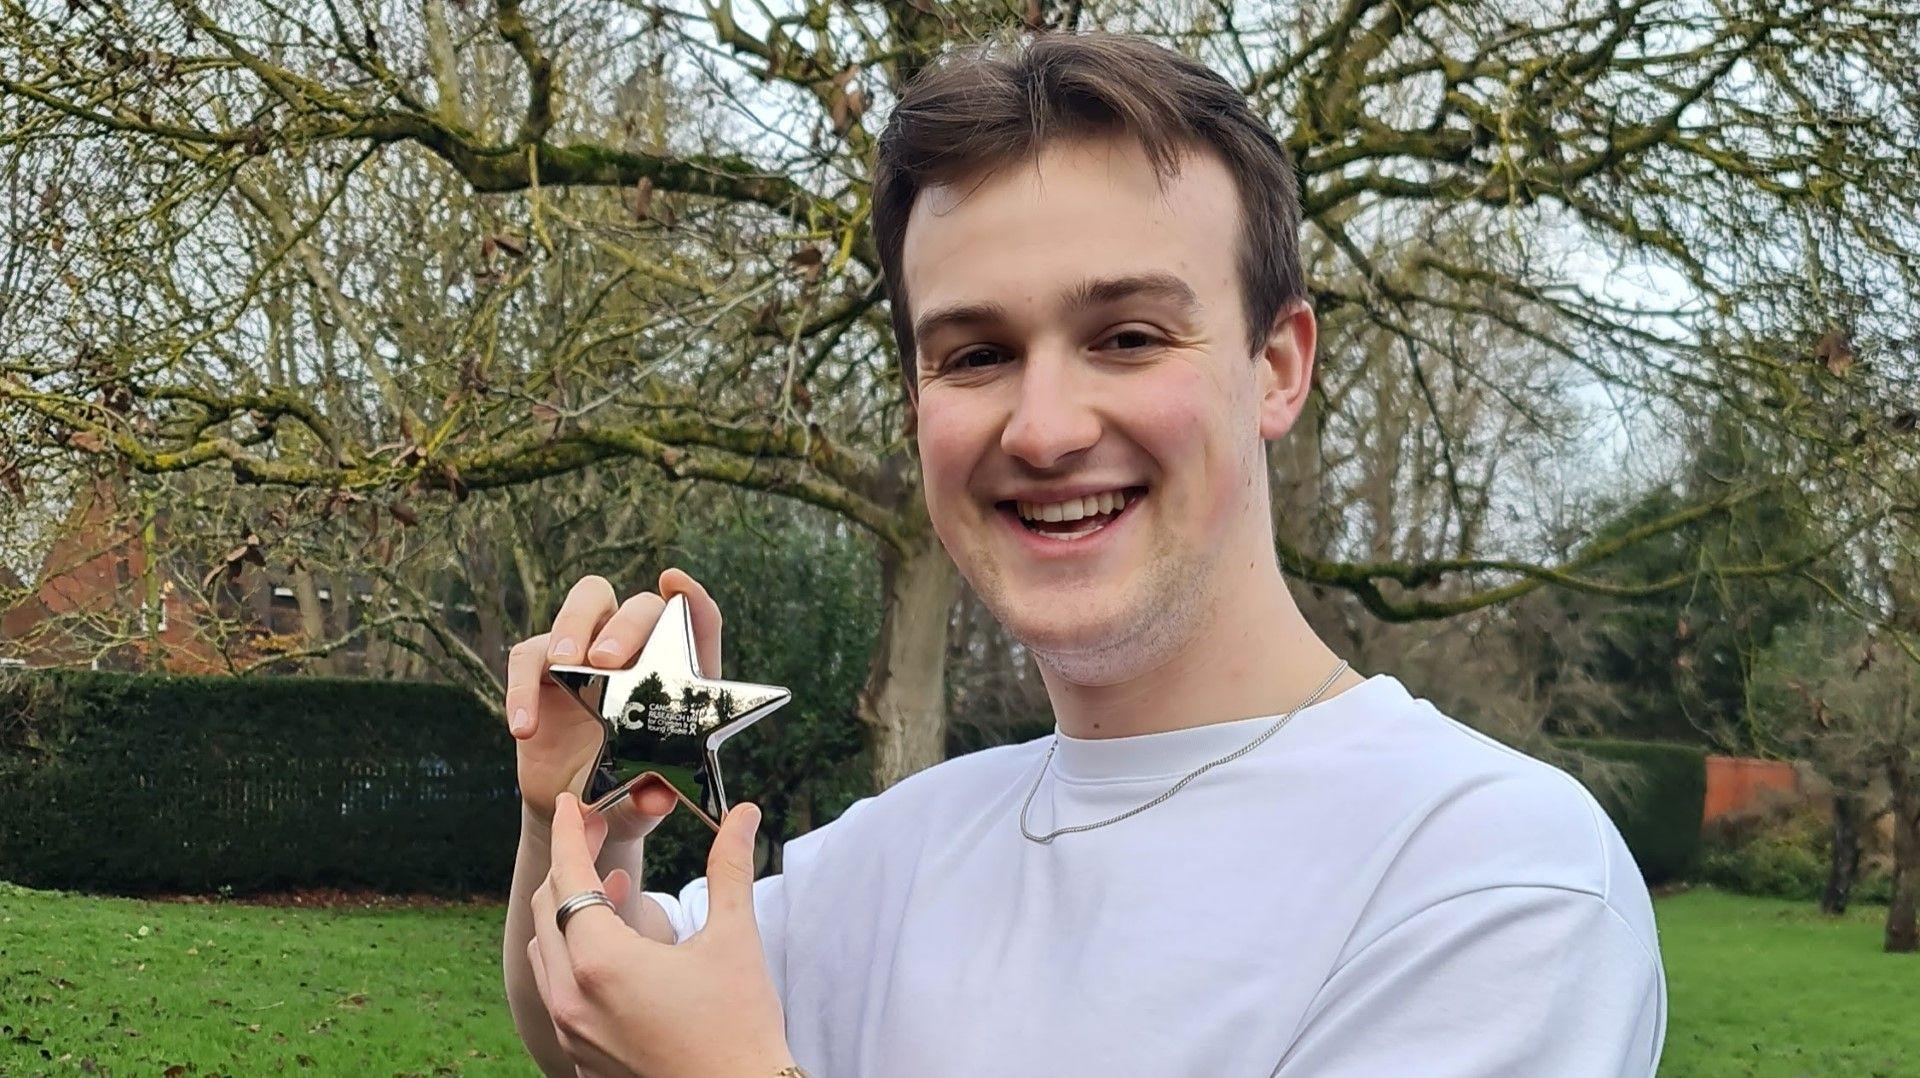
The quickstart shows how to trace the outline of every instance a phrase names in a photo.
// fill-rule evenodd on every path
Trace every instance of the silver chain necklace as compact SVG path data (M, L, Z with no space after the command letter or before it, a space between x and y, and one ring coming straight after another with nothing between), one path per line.
M1167 790L1148 802L1107 819L1092 823L1062 827L1043 835L1035 835L1027 826L1028 810L1046 775L1058 741L1057 735L1049 748L1039 773L1022 806L1019 819L1022 834L1029 840L1044 845L1067 833L1090 831L1116 823L1143 812L1171 798L1194 779L1214 768L1232 761L1252 751L1273 736L1301 710L1317 701L1320 697L1348 667L1348 662L1343 659L1312 694L1249 743L1228 754L1201 765L1181 778Z

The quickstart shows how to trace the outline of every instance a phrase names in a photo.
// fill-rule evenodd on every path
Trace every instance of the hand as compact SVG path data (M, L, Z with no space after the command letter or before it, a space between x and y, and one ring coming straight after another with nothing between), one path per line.
M599 576L585 576L572 587L549 632L515 644L509 657L506 711L516 744L519 785L526 808L537 821L551 824L557 795L566 790L582 798L604 736L598 721L546 674L550 664L587 664L610 669L627 666L646 640L665 605L664 595L685 594L692 614L697 653L704 672L713 677L719 674L722 620L719 608L701 585L682 570L668 568L659 578L660 593L642 592L618 604L611 584ZM637 839L652 831L677 802L663 782L636 784L630 795L607 812L616 842Z
M531 901L536 934L527 947L536 983L562 1046L583 1076L643 1074L647 1078L770 1078L793 1063L784 1038L784 1016L766 964L753 907L753 849L760 813L752 803L739 803L725 817L708 857L709 917L700 932L678 946L645 939L604 906L581 908L569 921L564 935L555 923L555 910L566 898L597 887L609 892L630 886L617 869L602 883L593 865L607 825L567 792L558 796L553 824L552 870Z

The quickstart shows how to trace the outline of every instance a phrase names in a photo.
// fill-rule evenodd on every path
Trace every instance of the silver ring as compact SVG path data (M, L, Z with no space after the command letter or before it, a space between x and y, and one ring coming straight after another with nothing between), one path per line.
M558 929L563 933L570 918L584 908L599 905L617 911L614 903L604 891L593 889L578 893L568 898L557 908L555 916Z

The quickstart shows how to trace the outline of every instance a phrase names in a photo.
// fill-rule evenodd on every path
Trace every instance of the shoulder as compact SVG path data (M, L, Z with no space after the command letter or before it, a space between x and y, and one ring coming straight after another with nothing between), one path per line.
M1394 678L1376 678L1367 713L1353 716L1345 731L1351 757L1373 773L1366 785L1382 797L1381 875L1383 886L1423 879L1423 889L1453 889L1458 892L1502 886L1540 886L1584 892L1610 902L1622 892L1644 894L1644 885L1614 826L1589 791L1568 773L1455 720L1424 699L1414 697Z
M1585 909L1617 924L1657 955L1656 931L1650 898L1638 868L1614 825L1591 793L1570 774L1459 722L1387 676L1362 686L1369 692L1324 740L1341 764L1332 784L1359 791L1341 795L1352 826L1365 830L1342 836L1356 848L1352 884L1365 896L1353 931L1356 944L1405 924L1422 924L1431 915L1509 918L1509 903L1560 908L1570 916Z

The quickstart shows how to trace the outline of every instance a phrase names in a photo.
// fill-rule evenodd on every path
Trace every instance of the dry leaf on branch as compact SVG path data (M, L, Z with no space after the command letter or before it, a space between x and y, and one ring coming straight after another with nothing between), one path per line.
M1849 336L1844 329L1832 328L1818 340L1813 351L1813 358L1824 366L1834 377L1844 377L1854 364L1855 357Z
M4 489L16 500L25 501L26 489L19 465L13 461L0 461L0 489Z
M266 564L262 541L258 534L249 532L240 544L224 554L216 565L203 576L201 583L203 589L210 587L223 571L231 579L238 579L248 562L263 568Z
M795 269L801 278L808 283L818 282L824 270L824 254L818 247L808 246L797 251L789 257L788 264Z
M443 462L441 466L443 475L446 480L447 488L454 496L456 502L464 502L469 497L469 489L461 477L456 467L450 462Z

